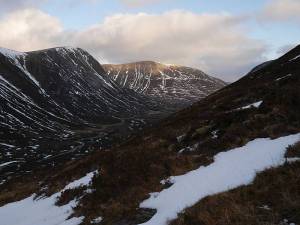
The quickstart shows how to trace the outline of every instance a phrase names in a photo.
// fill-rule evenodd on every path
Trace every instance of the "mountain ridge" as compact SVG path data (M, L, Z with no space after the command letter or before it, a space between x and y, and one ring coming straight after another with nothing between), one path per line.
M184 66L174 65L168 65L152 61L140 61L126 64L105 64L104 68L114 81L120 84L121 86L126 87L140 93L153 97L171 102L181 102L182 106L181 108L191 104L223 87L228 84L217 78L209 76L202 71L197 69Z
M0 125L1 129L0 148L7 151L1 153L1 162L18 161L0 169L0 173L11 172L16 167L27 163L30 169L30 164L40 161L48 165L52 164L51 157L55 162L55 158L63 153L67 155L60 158L68 159L65 156L85 154L93 145L104 148L110 145L114 140L128 135L144 126L149 122L156 121L170 112L151 99L136 93L129 89L121 87L109 78L98 61L87 52L79 48L61 47L29 52L19 52L2 48L0 50L0 91L1 109ZM153 115L149 114L153 111Z

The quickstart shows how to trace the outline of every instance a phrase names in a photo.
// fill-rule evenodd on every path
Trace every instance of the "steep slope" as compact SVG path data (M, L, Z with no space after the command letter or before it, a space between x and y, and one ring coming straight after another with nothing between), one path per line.
M17 52L6 49L0 49L0 99L1 103L0 126L0 147L1 151L0 172L17 168L26 163L32 164L37 161L51 165L60 158L78 157L93 147L97 148L109 146L117 136L128 135L132 129L136 129L150 118L146 113L159 109L151 100L128 89L121 87L111 80L97 61L84 50L77 48L69 48L63 47L25 53ZM158 111L158 118L162 111ZM29 164L27 170L31 170Z
M82 121L91 122L97 121L99 114L106 116L109 112L113 115L126 115L136 111L142 111L142 100L137 98L137 95L130 91L119 87L107 77L104 70L96 60L86 52L80 49L68 48L57 48L48 50L26 53L20 53L12 52L8 50L2 51L1 70L2 77L13 85L20 89L21 91L40 105L47 104L51 106L45 105L49 111L61 116L81 119Z
M199 70L187 67L174 65L166 65L159 63L148 61L143 61L134 63L115 65L110 64L104 65L104 68L112 79L122 86L127 87L137 92L156 97L184 105L188 105L201 99L227 85L226 83L219 79L210 76Z
M254 178L256 170L261 171L270 166L283 165L285 148L295 143L298 139L300 128L300 76L300 46L299 46L278 59L257 68L238 81L162 121L158 126L145 130L121 145L109 150L97 152L83 159L68 163L52 170L50 175L45 171L35 171L35 177L23 177L9 182L3 185L0 200L2 204L23 199L33 193L42 193L49 196L61 190L71 181L82 177L87 173L98 169L99 173L94 176L89 186L65 191L60 197L58 204L62 206L74 199L80 199L74 211L74 217L84 216L83 224L114 224L130 225L143 223L157 217L166 222L168 215L160 212L168 206L176 212L183 210L179 198L186 195L180 191L199 191L209 183L218 185L224 174L228 176L234 172L241 179L245 177ZM292 187L285 196L291 195L296 210L300 202L297 196L297 182L286 183ZM221 185L232 188L242 184L248 184L253 180L246 178L247 182L238 183L232 177ZM209 173L221 162L217 175L220 179L198 176L196 170L201 174ZM195 185L182 181L186 181L189 174L204 179ZM199 220L184 221L180 223L184 217L183 213L178 224L200 224ZM210 207L210 214L206 214L206 220L213 221L213 212ZM167 194L175 190L175 195L171 198L160 198ZM195 198L185 203L184 208L195 203ZM223 190L212 185L212 193ZM245 172L239 173L240 169L234 170L234 165L238 165ZM247 169L242 162L246 162L252 166ZM196 192L194 196L198 202L200 193ZM240 154L243 157L241 163L236 156ZM224 217L231 213L225 210ZM288 211L293 215L299 211ZM268 191L267 195L271 197L273 193ZM299 163L294 166L299 170ZM287 180L294 180L290 175ZM277 193L282 190L275 188ZM282 210L280 215L286 215ZM160 201L163 205L157 205ZM251 157L247 157L248 152ZM172 176L183 175L179 177ZM300 222L295 220L296 224ZM272 177L276 176L275 172Z

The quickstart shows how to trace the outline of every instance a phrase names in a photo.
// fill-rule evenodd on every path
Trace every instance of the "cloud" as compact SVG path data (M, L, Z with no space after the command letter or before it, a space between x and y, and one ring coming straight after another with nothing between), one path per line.
M120 0L121 2L127 6L132 7L140 7L148 4L152 4L157 3L163 1L161 0ZM165 1L167 0L163 0Z
M153 4L155 3L171 1L172 0L118 0L119 2L128 7L141 7L149 4ZM109 1L107 0L76 0L77 2L88 3L96 3L102 1ZM71 0L73 1L75 0Z
M181 64L200 68L208 72L221 77L227 80L233 80L248 70L253 66L263 61L262 55L266 49L264 44L256 40L247 37L244 30L239 26L243 19L224 14L197 14L185 11L171 11L161 14L147 14L143 13L135 14L122 14L109 17L102 23L80 32L76 34L75 43L79 43L94 54L99 58L103 57L108 60L118 63L140 60L154 60L169 63Z
M2 34L4 34L0 36L0 44L1 46L23 51L30 50L34 50L38 49L52 46L58 43L63 43L63 39L67 34L67 32L64 32L62 25L59 20L39 10L35 9L26 9L12 12L0 20L0 29Z
M28 8L38 6L43 3L47 1L48 0L0 0L0 11L1 13L6 12L4 13L10 12L10 11L24 8Z
M144 13L132 14L120 14L108 17L102 22L82 30L72 31L72 32L64 30L59 20L36 9L28 9L11 13L0 21L0 30L4 35L0 35L0 46L25 51L64 45L71 45L81 47L89 51L101 62L122 63L143 60L153 60L165 63L171 63L185 65L199 68L211 74L229 81L233 81L264 60L263 55L266 50L264 43L248 37L246 32L241 25L244 19L225 14L197 14L186 11L171 11L160 14L148 14Z
M298 0L271 0L265 7L262 12L260 16L263 19L270 21L293 21L300 22L300 1Z

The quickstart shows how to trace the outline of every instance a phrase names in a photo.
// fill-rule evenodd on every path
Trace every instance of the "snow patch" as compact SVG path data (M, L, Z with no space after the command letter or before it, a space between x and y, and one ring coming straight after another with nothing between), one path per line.
M67 204L60 207L55 205L56 201L64 190L71 189L78 187L82 185L88 185L95 172L92 172L78 180L76 180L67 185L63 190L50 196L50 197L35 199L36 195L34 194L27 198L17 202L10 203L1 207L0 208L0 225L34 225L32 224L41 225L77 225L83 222L84 217L75 217L67 219L72 215L73 209L77 205L77 201L73 200Z
M18 162L20 161L9 161L11 162L7 162L0 164L0 169L11 164L13 164Z
M64 189L65 190L70 189L74 189L81 186L89 185L89 183L96 172L93 172L89 173L85 176L80 179L74 181L67 185Z
M258 208L266 210L271 210L271 209L268 205L264 205L259 207Z
M16 146L4 143L0 143L1 146L4 146L10 148L14 148Z
M239 110L248 109L252 107L259 108L259 107L263 102L264 101L259 101L254 103L253 103L243 107L236 109Z
M14 59L21 56L25 56L27 54L25 53L16 51L4 48L1 48L0 46L0 53L7 57L12 58L10 59Z
M217 132L218 134L219 130L216 130L211 132L212 138L213 139L217 139L218 137Z
M300 161L300 157L291 157L293 158L288 158L286 159L288 163L291 163L295 162Z
M186 136L186 134L182 134L184 135L181 135L177 137L176 138L178 143L181 143L184 139Z
M147 222L142 225L165 225L169 220L176 219L178 213L193 205L206 196L212 195L245 185L250 184L254 179L257 173L271 167L276 167L285 163L284 155L288 146L297 142L300 138L300 134L296 134L272 140L268 138L262 138L254 140L242 147L236 148L226 152L221 152L214 157L214 163L207 166L202 166L196 170L192 171L180 176L176 176L172 177L173 185L167 189L153 195L148 199L141 203L139 207L146 208L156 209L157 213Z
M199 145L199 143L198 143L194 144L194 145L183 148L177 152L180 154L184 152L191 152L197 150L197 149Z
M102 217L98 217L94 219L91 221L91 224L98 224L102 221Z

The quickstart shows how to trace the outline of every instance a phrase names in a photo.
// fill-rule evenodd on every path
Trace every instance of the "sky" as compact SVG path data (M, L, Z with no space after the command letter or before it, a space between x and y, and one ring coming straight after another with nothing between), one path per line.
M263 62L278 57L297 45L300 41L300 0L253 0L249 1L233 0L0 0L0 47L8 48L20 51L30 51L59 46L70 46L83 48L89 52L101 63L125 63L144 60L151 60L163 63L183 65L198 68L209 74L230 82L237 80L244 75L253 67Z

